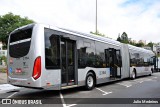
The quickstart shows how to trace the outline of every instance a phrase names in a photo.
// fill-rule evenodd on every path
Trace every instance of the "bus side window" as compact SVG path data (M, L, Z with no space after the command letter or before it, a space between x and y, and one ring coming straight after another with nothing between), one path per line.
M95 42L96 49L95 62L96 62L95 65L97 68L105 68L106 66L106 62L105 53L105 49L106 45L104 45L104 43L99 42Z
M59 35L54 34L54 31L47 29L45 29L45 65L46 69L56 69L60 67L59 49L60 44L59 43Z
M116 52L117 60L117 64L120 68L122 65L122 61L121 57L120 50L117 50Z

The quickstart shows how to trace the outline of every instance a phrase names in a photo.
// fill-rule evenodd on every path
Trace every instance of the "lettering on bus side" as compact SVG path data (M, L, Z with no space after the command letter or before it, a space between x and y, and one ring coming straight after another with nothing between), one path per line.
M147 67L145 67L145 71L149 71L149 68Z
M28 60L30 58L26 56L27 57L23 57L23 60Z
M16 58L16 60L20 60L20 58Z
M106 74L106 71L99 71L99 75L102 75Z

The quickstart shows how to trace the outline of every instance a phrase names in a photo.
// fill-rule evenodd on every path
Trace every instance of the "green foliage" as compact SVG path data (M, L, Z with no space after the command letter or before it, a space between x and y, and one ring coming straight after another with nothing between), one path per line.
M117 39L117 41L124 43L127 43L125 44L129 43L129 41L128 36L126 32L123 32L121 36L119 35Z
M4 46L4 48L6 48L9 34L15 29L24 25L26 25L34 22L34 21L27 18L28 17L22 18L18 15L14 15L13 13L9 13L7 14L6 14L2 16L0 16L0 42L1 40Z
M136 43L135 46L140 47L146 46L143 44L145 43L139 42L141 43Z
M121 36L121 42L123 43L127 43L125 44L129 43L128 36L126 32L123 32Z
M94 32L91 31L90 33L93 34L104 37L105 35L99 32L100 31Z
M160 57L160 54L155 55L158 57Z
M143 42L135 43L132 41L131 42L131 37L129 40L127 33L126 32L122 32L124 33L120 36L119 34L117 40L118 41L124 43L133 45L139 47L148 46L152 48L153 48L153 44L155 43L149 42L146 46Z
M153 50L153 47L154 43L150 42L146 45L152 48Z
M6 64L7 62L7 57L5 56L1 56L0 58L1 62L3 59Z
M0 72L5 73L6 73L7 69L6 66L5 68L2 68L1 67Z
M131 41L130 40L129 44L136 46L136 43L133 42Z
M121 42L122 41L120 36L118 36L117 41Z

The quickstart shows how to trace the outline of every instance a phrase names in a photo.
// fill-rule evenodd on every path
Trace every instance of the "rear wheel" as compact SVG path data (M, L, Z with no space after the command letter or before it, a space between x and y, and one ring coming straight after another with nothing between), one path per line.
M149 76L152 76L153 72L153 69L151 69L151 74L150 72Z
M148 75L151 76L152 76L152 72Z
M135 79L136 78L136 74L135 70L133 70L131 79Z
M85 86L87 90L92 90L95 86L95 81L93 73L89 72L86 77Z

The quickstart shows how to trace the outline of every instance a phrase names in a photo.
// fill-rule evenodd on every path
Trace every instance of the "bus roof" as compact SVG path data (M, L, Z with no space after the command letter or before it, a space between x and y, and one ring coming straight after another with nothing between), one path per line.
M75 33L79 35L81 35L92 38L96 40L105 41L105 42L118 45L118 46L122 44L121 43L112 39L105 37L99 36L92 34L80 32L68 29L63 28L59 28L61 29L69 32Z
M10 33L12 33L18 30L19 29L23 29L23 28L32 26L36 25L41 26L55 30L60 31L66 33L72 34L78 36L91 39L94 40L96 40L110 44L118 46L120 46L124 43L120 43L120 42L106 37L98 36L93 34L85 33L80 32L68 29L55 26L45 24L37 23L33 23L31 24L30 24L20 27L16 29L12 32ZM151 54L154 54L152 51L148 50L138 47L128 44L129 49L132 50L138 51Z
M55 26L50 25L42 24L37 23L37 25L38 25L48 28L59 31L66 33L72 34L77 36L86 38L99 41L107 43L113 45L120 46L123 44L115 40L105 37L98 36L93 34L85 33L80 32L68 29Z
M151 50L149 50L145 49L140 47L138 47L128 44L129 49L132 50L141 52L151 54L155 55L154 54Z

